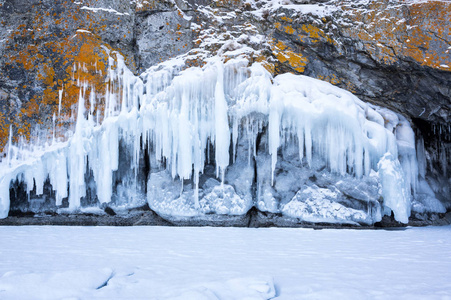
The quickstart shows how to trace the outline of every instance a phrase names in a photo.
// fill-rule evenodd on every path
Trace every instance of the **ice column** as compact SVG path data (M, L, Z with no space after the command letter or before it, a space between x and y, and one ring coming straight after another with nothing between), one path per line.
M216 62L217 70L217 76L218 76L215 88L215 148L216 170L216 175L219 179L219 173L222 183L224 180L225 171L229 163L229 154L230 136L230 132L228 120L228 106L225 97L224 92L223 65L221 61Z
M404 179L405 176L401 166L398 160L394 158L391 154L387 153L381 159L378 164L379 174L381 181L383 200L384 205L391 209L393 211L395 219L400 222L407 223L411 212L411 196Z

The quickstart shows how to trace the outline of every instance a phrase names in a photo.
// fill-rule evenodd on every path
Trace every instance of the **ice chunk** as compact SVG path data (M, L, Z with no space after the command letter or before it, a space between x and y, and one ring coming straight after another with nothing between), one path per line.
M163 215L184 216L194 216L198 214L191 200L183 195L183 189L181 181L173 179L168 171L162 171L160 172L150 174L148 182L148 194L147 192L149 206L158 213Z
M350 208L348 208L337 202L339 195L339 191L333 191L328 189L320 188L315 185L311 187L305 187L296 194L290 202L285 205L282 209L283 214L309 222L345 223L368 223L368 217L364 212Z
M208 214L211 213L221 214L238 215L243 215L248 211L250 207L249 203L247 203L237 195L233 187L229 185L225 184L220 184L222 185L215 186L210 193L207 194L200 202L200 210L204 213Z
M417 194L415 198L412 202L412 211L423 213L428 212L441 213L445 213L446 209L442 203L438 199L437 200L433 191L425 179L421 179L419 182L419 186Z

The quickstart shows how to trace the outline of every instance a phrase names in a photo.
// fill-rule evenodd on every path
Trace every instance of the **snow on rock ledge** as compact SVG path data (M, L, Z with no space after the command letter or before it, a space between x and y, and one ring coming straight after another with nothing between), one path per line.
M21 158L19 148L11 144L7 159L2 162L0 177L0 217L7 217L10 205L9 190L14 179L24 182L28 193L42 194L47 177L56 195L56 207L61 209L63 198L68 198L68 209L74 211L80 209L82 199L90 198L94 205L111 202L114 197L116 205L126 205L133 201L119 194L119 190L137 193L159 214L169 216L201 218L205 214L243 215L254 205L262 210L279 213L313 222L350 222L371 224L381 219L381 198L377 184L382 184L383 205L394 210L396 220L406 223L411 210L409 197L411 193L415 196L418 188L418 169L413 131L404 118L390 111L363 102L351 94L328 83L300 75L284 74L273 78L259 63L249 67L246 59L233 59L225 63L215 56L202 68L189 68L182 71L177 60L173 65L166 63L150 69L140 77L133 76L119 57L116 68L109 68L109 81L111 86L106 95L105 118L101 126L96 120L94 111L84 111L84 92L90 83L81 84L77 125L72 137L67 143L56 143L41 152L32 152L25 159ZM395 177L380 160L386 153L390 153L396 171ZM357 185L363 184L363 196L348 187L357 180ZM313 186L320 174L323 186L301 190L304 185ZM381 178L372 181L367 178L379 167ZM341 196L339 200L328 196L335 188Z

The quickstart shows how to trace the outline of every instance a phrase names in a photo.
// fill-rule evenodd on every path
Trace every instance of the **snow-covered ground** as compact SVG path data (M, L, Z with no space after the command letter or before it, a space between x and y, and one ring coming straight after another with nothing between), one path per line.
M408 228L404 230L387 231L383 230L344 230L216 228L125 227L0 227L0 299L241 299L451 299L451 227Z

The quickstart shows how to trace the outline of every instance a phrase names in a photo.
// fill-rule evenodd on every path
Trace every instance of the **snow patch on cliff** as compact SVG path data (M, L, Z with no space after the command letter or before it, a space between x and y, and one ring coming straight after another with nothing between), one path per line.
M108 8L94 7L83 6L79 9L86 10L94 12L102 12L113 13L117 15L131 15L128 13L123 13L117 11L117 10L110 8Z

